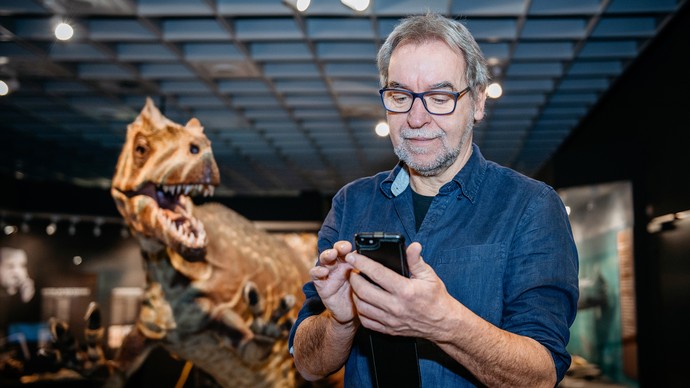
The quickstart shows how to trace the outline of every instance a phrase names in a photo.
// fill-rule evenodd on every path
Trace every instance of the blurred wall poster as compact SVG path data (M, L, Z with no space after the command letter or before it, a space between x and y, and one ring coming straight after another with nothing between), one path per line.
M615 182L606 184L571 188L558 191L568 211L579 256L580 295L577 317L571 329L571 336L568 349L573 356L572 374L577 377L577 366L584 367L581 377L600 378L627 386L637 386L637 335L632 232L633 222L632 191L630 182Z

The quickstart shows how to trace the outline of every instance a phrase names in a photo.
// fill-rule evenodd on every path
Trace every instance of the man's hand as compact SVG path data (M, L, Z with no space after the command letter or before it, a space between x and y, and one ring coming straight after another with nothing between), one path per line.
M27 276L20 285L20 293L22 302L27 303L34 297L35 293L35 286L33 280Z
M353 299L360 322L365 327L385 334L433 339L428 337L439 331L439 324L444 318L451 305L457 303L448 293L444 284L429 265L424 262L420 254L422 248L419 243L413 243L406 249L410 278L405 278L368 257L355 253L348 253L345 260L356 269L350 276L350 283L353 291ZM378 287L365 279L358 272L366 274Z
M352 251L352 245L346 241L340 241L335 243L333 248L323 251L319 257L320 265L315 266L310 270L310 274L319 295L323 303L330 312L332 317L341 324L351 323L355 317L355 313L351 293L349 278L352 266L343 260L345 256Z

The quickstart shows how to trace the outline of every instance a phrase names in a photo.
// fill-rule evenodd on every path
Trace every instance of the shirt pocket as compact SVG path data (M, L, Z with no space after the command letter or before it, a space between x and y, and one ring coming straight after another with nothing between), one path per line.
M503 243L466 246L442 251L433 266L438 275L444 282L449 293L460 302L476 314L495 325L500 325L503 306L503 277L505 273L506 259L506 251Z

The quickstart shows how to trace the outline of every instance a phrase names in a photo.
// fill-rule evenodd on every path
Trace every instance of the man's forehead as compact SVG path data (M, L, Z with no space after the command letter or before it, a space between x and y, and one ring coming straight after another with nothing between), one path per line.
M461 86L465 71L465 61L459 50L454 50L443 41L439 39L428 39L423 41L411 40L404 41L396 47L392 54L388 70L388 87L396 87L409 88L414 85L407 84L411 82L426 90L438 88L447 88L456 89ZM425 68L416 72L410 72L407 67L400 67L401 62L409 63L408 58L413 58L412 62L418 62L414 67ZM419 48L430 49L431 53L415 53ZM430 58L441 51L442 57ZM432 62L437 66L427 66ZM444 49L448 51L442 53Z
M5 262L21 260L22 262L27 260L26 254L23 250L19 249L7 248L2 248L0 252L0 262L4 263Z

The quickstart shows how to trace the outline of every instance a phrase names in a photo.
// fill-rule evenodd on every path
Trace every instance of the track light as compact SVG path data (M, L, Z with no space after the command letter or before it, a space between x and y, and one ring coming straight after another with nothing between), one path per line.
M300 12L303 12L307 10L310 5L311 1L312 0L283 0L283 3Z
M366 10L369 6L370 4L370 0L341 0L341 3L352 9L356 11L362 11Z
M389 126L386 122L382 121L377 124L375 128L375 132L378 136L383 137L388 136L390 132L390 130Z
M487 91L488 97L495 99L499 98L502 95L503 91L501 85L498 83L492 83L487 87Z
M55 36L58 40L65 41L71 39L74 34L74 30L72 26L69 24L65 22L62 22L58 23L54 31Z

